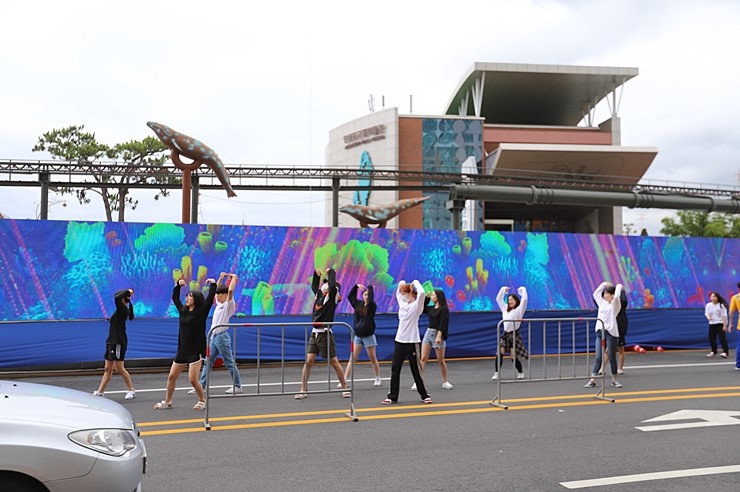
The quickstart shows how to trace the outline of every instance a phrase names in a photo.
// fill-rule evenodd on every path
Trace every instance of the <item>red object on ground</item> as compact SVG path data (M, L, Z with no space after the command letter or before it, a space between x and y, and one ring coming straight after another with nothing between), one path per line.
M218 368L223 367L223 360L221 357L217 357L214 361L213 368Z
M636 344L635 346L634 344L633 350L636 352L640 352L641 347L640 346Z
M659 346L655 349L659 352L664 352L664 349L660 346Z

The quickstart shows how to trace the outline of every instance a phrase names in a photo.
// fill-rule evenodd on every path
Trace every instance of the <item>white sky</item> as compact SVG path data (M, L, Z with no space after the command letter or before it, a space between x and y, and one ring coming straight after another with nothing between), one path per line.
M368 112L369 94L407 114L409 94L413 94L414 114L440 114L466 69L477 61L638 67L641 73L625 85L620 110L623 146L656 146L660 151L646 179L740 185L740 100L738 96L740 31L740 2L667 0L573 1L418 0L358 2L338 1L226 2L129 0L125 2L30 0L0 3L0 89L0 159L48 159L48 154L30 152L42 132L81 123L102 142L112 144L153 135L145 121L156 120L208 143L227 164L321 166L330 129ZM223 191L202 193L200 222L264 225L324 225L324 193L241 193L228 202ZM143 191L134 192L141 202L136 211L126 211L129 222L180 221L180 193L156 203ZM0 212L14 218L35 218L38 206L39 188L3 188L0 192ZM105 220L100 198L80 207L72 196L51 196L50 219ZM624 221L657 235L661 218L673 212L625 209ZM609 117L604 103L595 114L597 123Z

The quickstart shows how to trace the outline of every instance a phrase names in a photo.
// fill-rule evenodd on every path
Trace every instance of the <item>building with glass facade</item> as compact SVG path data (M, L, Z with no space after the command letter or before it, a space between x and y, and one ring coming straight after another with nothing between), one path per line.
M401 115L396 107L375 111L339 126L330 132L326 155L327 166L345 169L419 171L458 174L462 183L469 174L485 174L500 183L533 184L563 188L581 188L596 185L628 189L640 180L658 153L654 147L626 147L621 144L621 124L618 114L622 85L638 74L637 68L483 63L475 63L463 76L441 115ZM496 229L501 230L602 233L613 234L622 230L621 208L597 205L557 206L499 202L495 200L467 203L463 216L463 228L470 230ZM408 198L430 197L420 205L405 212L387 223L389 228L451 229L454 221L447 207L448 193L430 184L422 189L405 189L402 181L396 190L375 191L370 179L344 185L370 185L370 190L340 195L340 204L381 205ZM609 106L610 118L595 125L595 108L603 100ZM358 220L340 213L339 227L356 227ZM331 223L331 205L326 206L327 223Z

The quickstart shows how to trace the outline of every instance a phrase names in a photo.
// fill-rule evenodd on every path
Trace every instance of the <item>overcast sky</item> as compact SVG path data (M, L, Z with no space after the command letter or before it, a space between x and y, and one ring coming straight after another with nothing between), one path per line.
M740 185L740 100L739 91L740 1L605 1L379 0L372 2L325 1L227 2L129 0L125 2L28 0L21 2L0 2L3 29L0 35L0 159L48 159L48 154L30 152L42 132L79 123L109 145L154 134L145 124L148 120L163 122L210 145L227 164L321 166L330 129L367 113L369 94L406 114L412 93L414 114L439 115L464 73L475 61L637 67L641 73L625 85L620 110L623 146L657 146L659 153L646 179ZM200 222L266 225L324 225L324 193L247 193L227 201L225 192L202 192ZM157 203L138 190L139 209L127 212L127 221L180 221L180 193ZM14 218L34 218L38 212L39 190L4 187L0 192L0 212ZM83 207L71 196L52 196L50 219L105 220L99 199ZM625 222L658 234L660 218L673 212L625 209ZM596 112L597 123L609 117L603 102Z

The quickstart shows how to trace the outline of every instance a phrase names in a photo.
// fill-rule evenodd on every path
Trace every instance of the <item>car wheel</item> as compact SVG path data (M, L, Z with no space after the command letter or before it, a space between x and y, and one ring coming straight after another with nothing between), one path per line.
M6 474L0 474L0 490L4 491L23 492L48 492L48 489L42 484L36 480L28 476L14 473L8 473Z

